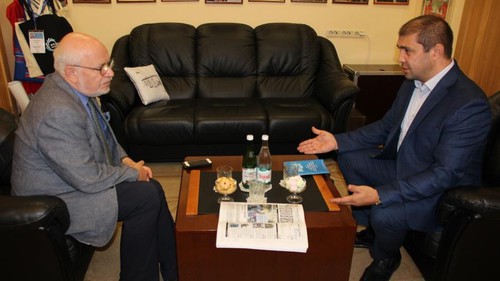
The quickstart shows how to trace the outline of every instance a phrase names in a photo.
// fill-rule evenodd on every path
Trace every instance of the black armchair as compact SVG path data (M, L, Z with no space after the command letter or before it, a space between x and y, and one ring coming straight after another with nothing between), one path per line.
M440 232L430 233L410 232L405 243L405 247L426 280L441 281L498 280L500 272L498 264L500 260L500 141L500 91L489 98L493 116L492 126L486 150L483 172L483 185L479 187L458 187L447 192L442 199L439 212L440 221L444 229Z
M64 235L70 223L68 210L64 202L59 198L52 196L26 196L22 197L10 196L10 179L14 140L14 132L17 127L16 117L0 108L0 280L16 280L79 281L83 280L94 251L93 247L79 242L70 236Z

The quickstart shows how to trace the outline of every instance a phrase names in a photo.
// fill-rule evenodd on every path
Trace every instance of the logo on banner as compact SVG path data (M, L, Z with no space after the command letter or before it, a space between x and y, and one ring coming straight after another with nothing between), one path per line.
M46 41L46 49L49 51L53 52L54 50L57 46L57 41L53 38L48 38Z

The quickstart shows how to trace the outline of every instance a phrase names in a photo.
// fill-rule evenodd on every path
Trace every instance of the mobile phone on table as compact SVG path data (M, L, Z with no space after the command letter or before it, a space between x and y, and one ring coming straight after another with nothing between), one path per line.
M184 161L183 160L182 164L185 169L191 169L195 168L211 166L212 162L209 158L206 158L204 159Z

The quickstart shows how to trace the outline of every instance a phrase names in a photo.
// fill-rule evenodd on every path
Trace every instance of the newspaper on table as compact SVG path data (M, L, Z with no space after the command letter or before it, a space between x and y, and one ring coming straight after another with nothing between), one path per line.
M301 204L253 203L227 202L221 202L218 221L216 245L217 248L238 248L293 252L298 252L305 253L308 248L308 240L304 212L303 208Z

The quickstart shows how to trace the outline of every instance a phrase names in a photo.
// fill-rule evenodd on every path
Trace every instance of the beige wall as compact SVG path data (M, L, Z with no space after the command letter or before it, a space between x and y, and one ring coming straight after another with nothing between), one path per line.
M271 22L287 22L304 23L313 27L319 35L326 36L327 30L336 29L360 30L365 32L367 36L363 38L328 38L335 44L342 63L357 64L371 63L376 64L388 64L397 63L397 51L395 47L399 27L409 19L421 14L423 0L410 0L408 5L374 5L372 0L366 5L344 4L332 4L332 0L327 3L293 3L289 0L285 3L257 2L250 2L243 0L243 4L205 4L203 0L199 2L163 2L159 0L155 3L117 3L113 0L111 4L74 4L69 0L64 13L74 30L90 34L101 40L108 48L110 52L114 41L121 36L129 33L132 28L143 23L162 22L179 22L188 23L196 26L203 23L212 22L239 22L248 24L254 27L261 24ZM453 0L448 20L457 36L465 0ZM7 52L9 64L12 73L13 63L11 26L3 15L0 20ZM7 6L12 0L0 0L0 13L4 15Z

